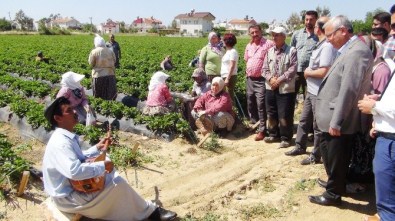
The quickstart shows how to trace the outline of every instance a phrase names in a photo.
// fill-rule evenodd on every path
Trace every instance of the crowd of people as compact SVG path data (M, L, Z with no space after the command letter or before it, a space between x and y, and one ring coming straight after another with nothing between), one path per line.
M284 153L288 156L306 155L308 135L313 134L313 151L300 163L304 165L323 163L328 179L317 179L318 184L326 190L320 195L308 196L310 202L325 206L340 206L344 195L351 192L348 185L357 182L367 182L366 176L374 177L376 193L377 216L366 218L371 220L395 220L395 141L395 106L390 97L395 93L395 83L391 80L395 67L395 4L389 12L374 14L371 35L354 35L353 25L347 17L340 15L333 17L319 17L316 11L306 11L304 28L293 32L289 46L285 41L287 34L283 27L275 27L270 33L272 40L266 39L259 24L250 26L248 31L251 38L244 51L244 59L246 63L246 93L249 124L259 124L255 140L270 143L278 142L281 149L292 146L294 114L297 94L301 91L305 100L297 129L294 148ZM85 76L71 72L62 75L62 88L54 102L46 109L45 116L56 130L47 145L43 166L44 186L59 209L68 212L76 212L88 217L115 220L134 219L171 220L176 217L176 213L160 208L144 200L116 174L111 161L89 162L88 158L106 149L104 142L110 138L104 139L88 150L82 152L78 142L78 136L73 133L73 127L90 110L83 87L79 83ZM233 108L236 104L235 88L238 71L239 54L234 47L237 43L236 35L227 32L222 38L216 31L208 34L208 44L203 47L190 65L196 67L191 76L193 80L192 99L185 105L195 126L204 135L215 131L224 137L233 129L237 118ZM92 67L92 86L94 96L113 101L117 95L115 75L115 68L119 67L120 49L112 34L110 43L106 45L102 37L96 36L94 43L95 47L89 55L89 63ZM149 115L159 115L174 111L174 100L166 82L171 76L164 72L173 70L172 58L167 55L161 64L163 71L154 72L149 85L147 101L142 113ZM81 180L105 174L106 178L104 189L100 192L82 193L73 189L69 180ZM111 206L103 210L103 198L110 201ZM123 200L117 199L120 193Z

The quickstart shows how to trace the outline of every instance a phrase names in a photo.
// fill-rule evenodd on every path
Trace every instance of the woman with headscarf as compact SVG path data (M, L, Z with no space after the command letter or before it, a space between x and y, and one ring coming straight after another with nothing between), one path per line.
M232 103L230 96L227 92L223 90L225 85L224 80L220 77L215 77L212 81L211 90L207 92L198 98L195 104L191 113L196 120L195 124L202 134L204 135L215 130L223 136L232 129L235 120L233 116Z
M92 69L92 82L93 96L101 98L107 100L115 100L117 96L117 91L115 73L115 66L116 58L114 53L111 49L106 47L104 39L100 36L96 34L94 41L95 48L90 53L88 61Z
M199 59L199 67L203 68L205 71L207 75L210 82L211 82L214 77L220 76L221 68L221 61L222 57L225 53L225 49L222 46L219 33L214 32L210 32L208 36L209 44L204 47L201 50L200 56Z
M196 68L193 73L192 76L192 77L194 81L192 89L192 96L197 98L205 93L210 90L211 86L211 82L209 81L207 76L203 68Z
M70 105L74 108L78 116L79 123L84 123L86 120L87 113L90 109L84 88L80 83L85 76L83 75L68 71L62 75L61 84L61 88L57 94L56 98L62 97L62 96L66 98L70 101Z
M149 115L153 115L169 113L174 109L172 104L173 100L168 87L166 84L166 81L170 76L161 71L158 71L152 76L150 81L149 88L148 96L147 98L146 105L143 110L143 114Z

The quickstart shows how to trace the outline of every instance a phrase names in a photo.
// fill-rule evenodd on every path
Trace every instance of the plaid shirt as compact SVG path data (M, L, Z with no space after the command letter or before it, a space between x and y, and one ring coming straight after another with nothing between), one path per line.
M309 35L305 28L293 32L295 33L292 36L290 45L296 48L297 50L297 55L298 63L297 72L304 72L304 70L308 67L310 58L313 50L315 46L318 41L318 37L313 33L314 34Z
M265 39L263 36L259 44L260 45L257 45L253 43L249 43L246 47L244 55L244 59L246 62L246 73L247 77L263 77L262 72L262 70L264 59L268 50L275 45L273 41Z
M395 51L395 37L393 36L389 38L384 45L385 50L390 50Z

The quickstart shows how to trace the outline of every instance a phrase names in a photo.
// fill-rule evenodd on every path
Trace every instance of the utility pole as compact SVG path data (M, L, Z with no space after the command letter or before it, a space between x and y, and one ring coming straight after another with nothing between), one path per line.
M89 17L91 25L91 32L93 32L93 26L92 21L92 17Z
M13 29L13 26L10 14L10 12L8 12L9 18L11 25L11 29Z

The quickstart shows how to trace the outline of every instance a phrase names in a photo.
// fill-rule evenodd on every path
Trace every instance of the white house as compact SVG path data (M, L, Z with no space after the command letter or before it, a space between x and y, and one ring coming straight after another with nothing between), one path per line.
M57 26L63 29L72 28L79 28L81 25L81 23L72 17L71 18L65 17L67 18L61 18L54 20L53 19L50 23L50 27L52 28L56 26Z
M178 20L177 24L179 28L181 34L185 35L194 36L200 36L204 33L207 33L211 31L213 27L213 20L215 20L215 16L214 16L209 12L196 12L192 9L191 12L177 15L175 18L176 22Z
M99 32L103 34L112 34L119 33L119 23L115 22L110 19L109 19L105 22L107 23L102 23L96 27L98 31Z
M155 30L163 28L161 24L162 24L162 21L159 20L154 18L152 15L150 18L144 18L136 17L138 18L131 23L130 28L137 29L141 32L147 32L148 30L155 29Z
M249 19L247 15L246 18L242 19L233 19L228 22L229 28L228 26L228 30L232 31L233 30L238 31L242 34L248 34L248 30L249 26L254 25L258 24L257 23L253 18Z

